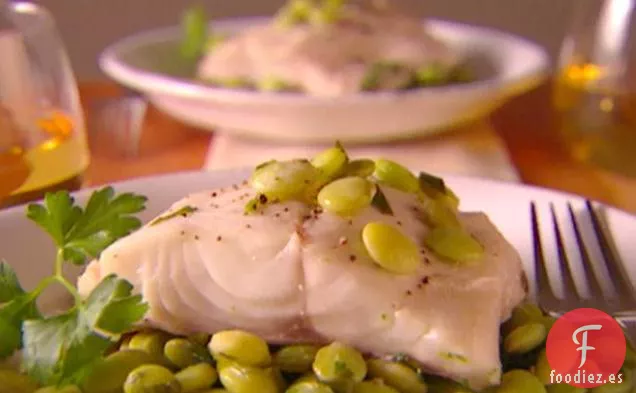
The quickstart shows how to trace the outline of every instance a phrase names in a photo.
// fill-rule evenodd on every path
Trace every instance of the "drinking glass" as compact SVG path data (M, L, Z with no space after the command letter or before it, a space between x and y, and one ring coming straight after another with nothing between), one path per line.
M573 24L562 45L553 94L553 105L556 111L560 134L574 159L631 178L636 178L636 81L634 49L636 40L633 19L634 0L581 0L576 2L573 17Z
M5 2L0 0L0 207L21 203L42 197L45 192L61 189L75 190L81 186L83 174L89 163L89 153L85 131L84 120L76 83L71 66L53 19L49 12L42 6L26 2Z

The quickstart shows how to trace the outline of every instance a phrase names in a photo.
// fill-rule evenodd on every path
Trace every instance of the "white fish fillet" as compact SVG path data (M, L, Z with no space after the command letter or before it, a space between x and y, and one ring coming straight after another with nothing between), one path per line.
M435 373L468 383L475 389L498 383L501 373L499 354L499 325L526 296L525 278L519 256L483 213L461 213L461 220L466 229L486 247L484 260L468 265L453 265L442 261L423 248L419 270L414 275L395 275L376 266L365 252L361 237L362 227L371 220L394 224L420 245L428 229L414 213L418 202L414 196L391 188L381 187L394 212L392 217L370 207L350 221L326 212L317 212L297 201L270 205L260 214L244 216L244 205L255 193L245 185L191 195L174 204L165 214L190 206L199 209L186 217L178 216L143 228L109 247L98 260L91 262L78 282L80 293L86 296L107 274L114 273L130 281L150 305L146 323L174 333L213 332L230 327L249 330L273 342L342 341L378 356L404 352Z
M457 65L463 60L457 51L429 32L419 19L392 9L380 11L357 6L343 6L343 20L318 27L306 23L282 28L275 23L250 27L209 50L197 65L197 76L202 79L213 80L225 80L235 78L260 81L270 78L279 78L294 86L301 87L306 93L321 96L337 96L359 92L371 66L380 62L395 62L412 69L433 64L442 65L450 68ZM390 78L380 83L381 89L392 90L405 83L404 78Z

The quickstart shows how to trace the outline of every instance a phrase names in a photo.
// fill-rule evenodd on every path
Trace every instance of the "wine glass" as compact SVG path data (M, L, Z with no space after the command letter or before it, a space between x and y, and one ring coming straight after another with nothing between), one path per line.
M634 45L636 38L634 34L633 11L636 4L635 0L580 0L576 5L572 26L562 45L553 94L553 103L557 116L560 134L573 157L577 160L630 178L636 177L636 78L634 63Z
M46 192L61 189L75 190L81 186L83 174L89 163L89 151L86 139L84 120L76 82L70 63L52 17L46 9L39 5L27 2L0 2L0 207L11 205L39 198Z

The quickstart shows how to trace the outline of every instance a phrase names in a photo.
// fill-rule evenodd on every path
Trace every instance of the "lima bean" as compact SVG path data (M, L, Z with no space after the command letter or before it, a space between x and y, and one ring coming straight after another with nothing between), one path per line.
M363 381L358 383L354 385L353 389L353 393L400 393L399 391L392 387L383 383L379 380L371 380L369 381Z
M276 18L277 25L282 26L289 26L307 21L313 8L312 0L293 0L280 10Z
M219 372L219 377L222 384L230 393L251 393L255 392L264 393L278 393L278 387L277 383L270 373L260 368L246 366L235 363L222 368Z
M13 370L7 369L0 369L0 393L31 393L35 391L38 387L38 385L28 377L17 372Z
M431 226L438 227L444 227L459 228L460 226L459 220L455 211L445 203L439 200L423 197L419 198L423 211L424 215L423 219Z
M348 162L348 157L345 151L341 145L338 144L322 152L315 156L311 162L312 165L320 170L329 180L341 174L347 166Z
M544 349L538 354L536 365L535 363L535 368L534 372L537 378L545 385L549 385L551 380L550 374L552 370L547 358L546 350Z
M219 371L223 368L229 365L231 365L235 363L233 360L225 356L218 354L218 355L214 357L214 359L216 363L216 367L217 371Z
M549 333L552 327L556 321L556 318L553 317L548 315L544 315L540 320L540 321L545 327L548 333Z
M447 82L448 78L448 70L440 65L436 64L433 64L421 67L416 71L416 79L419 86L432 86L441 85Z
M267 343L262 338L251 333L240 330L228 330L218 332L212 336L208 347L211 353L215 358L219 355L223 355L235 361L244 365L261 367L271 365L271 357Z
M194 343L203 346L207 346L211 338L211 335L206 333L196 333L189 336L188 339Z
M299 373L303 373L311 371L313 362L319 347L312 345L296 344L298 345L289 345L282 348L274 354L274 362L283 372Z
M379 159L375 161L375 167L374 176L382 183L405 192L416 193L419 189L419 182L416 176L405 167L393 161L385 159Z
M536 376L526 370L511 370L503 375L501 385L496 389L497 393L547 393L546 389Z
M420 377L417 372L407 365L397 362L392 362L380 359L371 359L367 362L368 368L368 372L371 377L380 379L397 390L402 393L426 393L427 387Z
M140 332L134 335L129 341L128 348L134 350L139 350L144 351L155 357L159 357L163 356L164 345L168 341L169 337L164 333L152 331L154 332Z
M143 365L134 369L127 377L123 385L124 393L181 393L181 387L178 381L171 371L164 367L156 365Z
M371 222L366 224L362 231L362 239L367 252L374 262L386 270L396 274L411 274L415 272L420 264L420 252L418 246L412 239L405 235L397 228L389 224L381 222Z
M515 329L504 338L504 349L509 353L527 353L539 346L547 338L547 328L541 323L528 323Z
M425 244L434 252L438 255L452 261L461 262L476 260L482 257L484 252L483 246L467 232L461 228L451 227L438 227L430 230L424 240Z
M320 206L327 211L336 214L346 216L352 216L370 205L376 191L376 186L369 180L353 176L339 179L332 182L324 186L318 194L317 199Z
M296 382L289 387L285 392L288 393L333 393L333 391L329 385L320 382L316 380L308 380L304 381Z
M176 338L168 341L164 347L164 357L178 368L184 368L194 364L197 360L195 355L194 344L189 340L181 338Z
M152 364L161 365L163 359L158 358L145 351L129 349L115 352L107 356L104 361L98 364L82 383L81 387L83 391L94 393L117 393L121 392L121 388L130 372L140 366L147 364Z
M508 321L505 322L504 327L506 333L510 332L516 328L528 323L537 322L541 321L544 315L540 308L536 305L531 303L523 303L513 309L511 316Z
M358 160L353 160L348 163L345 169L345 174L349 176L357 176L365 178L372 175L375 170L375 161L368 159L356 159Z
M250 180L251 185L255 191L263 194L272 199L287 200L300 198L304 197L307 188L313 181L319 177L320 173L318 169L314 167L307 160L291 160L289 161L273 161L257 168L253 173Z
M203 389L212 387L219 377L215 369L210 365L206 363L199 363L188 367L178 372L175 377L179 382L182 388L182 393L189 393L196 392Z
M318 379L324 382L336 382L344 380L350 380L354 382L361 382L367 374L367 368L365 360L357 350L345 344L338 342L334 342L331 344L320 348L316 354L312 368Z
M277 386L281 392L285 390L287 387L287 383L280 370L276 367L269 367L264 370L274 379L275 383L276 381Z
M261 91L270 92L288 92L293 91L297 89L293 84L281 78L273 77L267 77L260 80L256 83L256 88Z

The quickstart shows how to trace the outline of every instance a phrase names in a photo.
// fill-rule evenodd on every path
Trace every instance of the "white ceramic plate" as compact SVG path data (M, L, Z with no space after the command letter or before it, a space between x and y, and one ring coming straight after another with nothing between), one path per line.
M253 137L298 142L329 142L335 139L352 142L367 142L409 137L418 134L431 133L475 119L492 111L507 98L532 88L543 80L548 68L548 56L542 48L521 38L490 29L443 21L429 20L431 32L450 44L466 57L479 77L479 81L469 84L392 93L367 93L338 98L322 98L289 94L235 91L203 85L193 81L194 63L182 59L178 52L180 30L176 27L148 31L124 39L107 48L100 58L100 66L106 74L122 84L145 94L154 105L181 121L207 130L229 132ZM217 31L233 33L257 23L266 23L269 18L215 20L211 26Z
M582 209L583 201L577 197L548 190L493 181L453 176L444 176L447 182L460 197L462 210L484 211L505 236L518 250L525 264L530 280L534 279L533 267L533 250L530 226L529 203L534 199L538 204L545 244L555 245L549 214L549 204L553 201L563 223L567 222L566 203L571 202L575 209ZM16 270L25 287L32 288L43 276L51 274L54 258L53 245L45 233L24 217L24 207L16 207L0 212L0 258L5 258ZM115 184L116 192L130 191L146 195L149 199L146 210L141 216L144 222L152 218L188 193L238 183L249 176L249 170L232 170L215 172L189 172L156 177L151 177ZM636 217L610 208L601 208L632 281L636 281L636 242L632 239L636 230ZM581 215L580 221L585 239L593 239L590 223L586 216ZM575 244L573 231L568 227L563 227L567 246ZM557 259L556 248L546 254L557 270ZM77 193L78 200L83 201L90 193L90 189ZM576 273L580 274L579 260L572 260ZM47 303L59 302L55 294L47 298ZM555 282L555 287L558 291L560 286ZM590 249L594 254L598 249ZM77 274L77 270L70 273Z

